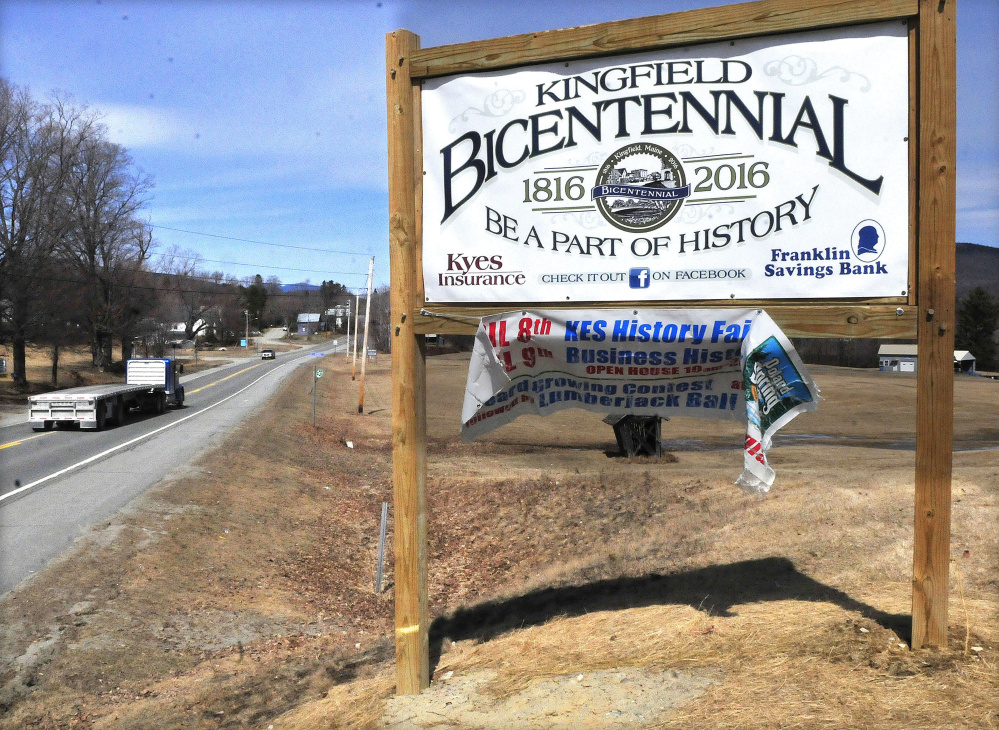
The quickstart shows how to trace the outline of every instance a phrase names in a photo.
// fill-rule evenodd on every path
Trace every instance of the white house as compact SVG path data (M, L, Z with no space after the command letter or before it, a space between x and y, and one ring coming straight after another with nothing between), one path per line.
M178 342L186 339L186 322L172 322L167 324L167 333L166 338L168 342ZM204 329L207 323L202 319L197 319L191 329L198 334L196 336L204 336Z
M968 351L964 350L955 350L954 357L954 362L955 372L960 372L975 373L976 358Z
M916 372L918 359L917 344L885 344L880 346L878 353L880 370L887 372L903 372L912 373ZM954 350L954 372L974 373L976 360L972 354L965 350Z

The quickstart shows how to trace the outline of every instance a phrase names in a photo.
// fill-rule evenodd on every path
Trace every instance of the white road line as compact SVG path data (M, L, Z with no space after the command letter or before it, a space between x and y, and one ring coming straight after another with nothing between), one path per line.
M197 412L182 418L155 430L97 454L79 462L0 496L0 502L15 496L76 469L99 460L108 455L159 433L198 416L240 394L254 385L261 380L271 375L284 367L305 358L299 357L289 361L260 376L243 388L215 403L205 407Z

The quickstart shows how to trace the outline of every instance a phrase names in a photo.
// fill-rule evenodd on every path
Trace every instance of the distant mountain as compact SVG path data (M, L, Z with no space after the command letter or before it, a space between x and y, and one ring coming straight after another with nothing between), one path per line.
M962 298L973 288L981 286L994 296L999 297L999 248L976 244L957 242L956 247L956 294L958 299Z
M320 285L314 285L304 282L301 283L285 284L281 285L281 289L282 293L308 291L320 291Z

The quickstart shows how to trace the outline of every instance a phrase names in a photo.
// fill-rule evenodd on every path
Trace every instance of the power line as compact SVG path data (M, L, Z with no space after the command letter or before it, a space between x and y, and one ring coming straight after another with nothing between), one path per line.
M324 253L332 253L353 256L367 256L370 254L345 251L314 248L284 244L279 244L249 239L240 238L207 233L175 228L156 224L149 224L151 227L160 229L186 233L196 235L221 239L284 248L310 251Z
M192 256L178 256L174 257L169 254L160 255L163 259L176 258L187 260L202 261L212 263L219 263L233 265L246 266L264 269L273 269L288 270L309 273L337 275L358 276L362 276L365 274L358 272L328 271L289 267L278 266L269 264L263 264L210 259L201 257L200 255Z
M208 282L220 285L230 285L227 281L219 281L215 276L207 275L201 275L192 273L161 271L144 271L144 273L155 276L166 277L174 277ZM227 278L232 280L237 285L241 285L241 281L252 280L253 276L236 277L232 275L226 275ZM346 289L364 289L364 286L351 286L343 285ZM364 274L353 274L359 276Z
M204 279L216 284L218 288L212 291L185 289L170 287L144 285L135 283L120 283L121 289L138 289L150 291L172 293L235 296L243 296L242 292L235 288L242 285L216 282L210 279ZM80 285L87 285L87 280L35 274L29 278L36 280ZM268 298L299 297L304 294L317 296L321 293L317 290L302 290L296 291L267 293ZM142 272L146 276L159 277L182 276L173 274L157 272ZM359 289L362 287L345 287L345 289ZM187 278L202 278L183 275Z

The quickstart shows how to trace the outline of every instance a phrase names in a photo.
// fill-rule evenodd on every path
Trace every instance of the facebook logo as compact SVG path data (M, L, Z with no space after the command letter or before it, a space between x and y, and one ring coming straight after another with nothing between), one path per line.
M650 283L650 272L649 268L641 267L636 268L631 268L629 271L629 284L630 288L639 288L641 289L648 288Z

